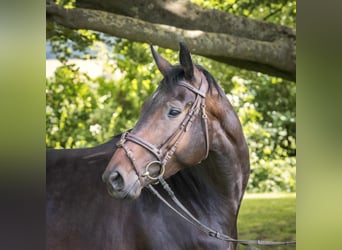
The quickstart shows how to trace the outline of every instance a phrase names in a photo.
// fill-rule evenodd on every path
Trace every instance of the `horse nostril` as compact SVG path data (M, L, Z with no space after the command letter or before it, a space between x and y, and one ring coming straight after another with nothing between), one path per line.
M123 189L124 187L124 182L123 178L119 172L117 171L115 171L110 175L108 180L110 185L112 186L114 190L118 191Z

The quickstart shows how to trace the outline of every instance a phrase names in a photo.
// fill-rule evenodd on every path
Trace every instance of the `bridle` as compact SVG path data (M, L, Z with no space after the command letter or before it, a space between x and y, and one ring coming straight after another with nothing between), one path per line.
M202 88L204 87L201 79L201 84L199 89L194 88L191 84L185 81L180 81L175 84L182 86L193 92L196 96L195 100L184 119L177 130L166 141L162 146L158 148L145 140L129 132L124 132L116 146L122 148L123 148L132 165L138 177L138 181L142 177L146 177L154 182L154 184L160 183L167 192L175 204L183 213L182 213L168 202L150 183L147 188L172 210L182 218L209 236L221 240L238 244L241 244L253 250L257 250L259 249L251 245L264 245L271 246L296 244L296 241L276 242L257 240L238 240L210 228L203 224L190 213L177 198L172 190L163 177L165 170L165 166L176 150L178 145L182 139L186 132L188 132L197 114L201 111L203 122L206 145L206 151L204 156L201 161L207 158L209 153L209 143L208 120L205 107L205 99L206 95ZM141 146L155 156L157 160L151 161L146 165L144 173L140 174L136 166L136 161L132 152L125 143L126 141L130 141ZM160 170L158 176L150 176L149 169L152 164L160 164ZM172 140L175 143L171 144Z
M176 84L185 88L193 92L196 96L194 101L187 114L176 131L164 142L162 146L158 148L154 145L139 137L129 132L126 132L122 134L121 138L117 144L117 147L124 149L139 179L145 177L156 183L164 174L166 165L176 151L177 147L184 136L186 132L188 132L192 125L198 113L201 112L203 121L206 151L204 156L201 161L207 158L209 151L209 143L208 120L205 108L205 99L206 95L203 89L205 87L201 80L200 89L197 89L189 83L185 81L178 81ZM130 141L144 148L156 157L156 160L147 163L145 170L141 175L137 169L133 152L128 147L125 143L126 141ZM160 165L160 170L157 176L151 176L149 169L154 164Z

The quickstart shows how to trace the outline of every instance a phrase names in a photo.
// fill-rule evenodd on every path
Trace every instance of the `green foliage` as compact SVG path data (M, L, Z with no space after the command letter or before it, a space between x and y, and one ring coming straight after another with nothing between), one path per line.
M96 97L91 89L90 80L86 75L80 74L72 65L60 67L56 72L54 81L47 81L46 98L46 128L47 132L46 137L46 142L48 147L61 148L69 148L74 146L79 147L86 146L89 139L91 139L91 135L85 130L86 126L84 122L89 118L91 113L95 111L97 105L96 101Z
M85 30L78 30L76 31L61 27L57 25L49 23L48 25L49 29L53 29L55 34L49 41L51 45L52 50L58 59L62 62L66 63L69 58L95 59L90 53L82 54L76 53L79 51L84 51L91 46L93 46L95 41L100 39L99 34L97 33Z
M116 63L107 61L109 73L114 75L114 72L121 76L114 78L103 76L91 80L85 73L82 73L71 64L67 64L57 69L54 77L47 80L47 87L46 96L47 104L46 108L47 122L46 126L47 130L47 135L46 139L47 147L62 148L75 148L95 145L110 139L110 137L133 127L139 115L140 109L144 100L154 91L157 86L160 76L152 62L147 45L143 46L123 41L120 45L115 48L114 58ZM135 59L131 58L132 54L139 57Z
M191 2L199 5L206 8L211 9L215 9L246 17L275 23L292 27L294 28L296 25L296 0L271 0L273 1L265 0L203 0L191 0Z
M295 94L296 90L295 83L257 73L253 76L254 73L248 72L242 72L238 76L234 76L232 79L234 86L231 92L228 96L236 110L241 121L248 143L250 151L251 171L251 178L248 186L248 190L255 192L288 191L292 192L296 190L296 185L295 181L296 173L296 151L295 110ZM241 76L248 77L248 80L241 77Z

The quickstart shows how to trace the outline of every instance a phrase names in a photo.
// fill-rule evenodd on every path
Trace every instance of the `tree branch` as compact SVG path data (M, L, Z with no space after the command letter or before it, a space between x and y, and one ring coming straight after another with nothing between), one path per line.
M123 1L101 0L76 0L76 6L82 8L105 11L111 13L127 16L149 22L159 24L171 25L186 30L200 30L205 32L220 33L262 41L273 41L278 38L280 34L295 37L295 31L288 27L268 22L261 21L216 10L207 9L192 3L188 0L127 0Z
M158 45L165 48L178 49L178 42L182 41L186 43L190 49L192 53L200 55L233 65L282 77L291 80L295 80L296 66L295 45L287 40L286 36L281 36L277 39L271 42L261 41L219 33L206 32L199 30L189 30L177 28L173 26L158 24L142 21L138 19L97 10L84 9L80 8L68 9L63 8L54 4L49 4L47 7L47 14L48 18L66 27L74 29L88 29L103 32L113 36L120 37L139 42L146 42Z

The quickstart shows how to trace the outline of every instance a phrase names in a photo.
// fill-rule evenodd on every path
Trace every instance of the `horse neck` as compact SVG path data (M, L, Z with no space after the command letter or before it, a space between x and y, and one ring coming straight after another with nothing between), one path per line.
M209 127L210 141L210 153L207 159L204 163L205 167L206 175L212 184L214 190L228 201L231 210L238 212L241 200L245 190L249 175L249 154L247 144L242 129L241 124L232 106L226 97L217 98L209 97L207 106L210 113Z
M225 198L219 191L218 193L213 180L211 180L207 173L208 171L207 165L203 161L200 165L189 167L184 169L168 179L168 182L178 198L184 203L186 207L195 212L199 215L211 213L219 213L221 209L222 211L227 212L227 203ZM225 218L226 216L221 217Z

